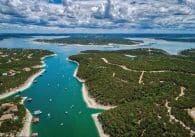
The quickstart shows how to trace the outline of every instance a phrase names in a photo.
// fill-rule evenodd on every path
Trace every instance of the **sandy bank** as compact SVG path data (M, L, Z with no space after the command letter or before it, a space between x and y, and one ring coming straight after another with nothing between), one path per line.
M98 119L98 115L101 113L96 113L98 114L93 114L92 117L96 126L98 130L99 134L100 137L109 137L109 135L105 134L103 130L102 126Z
M0 95L0 100L10 96L19 92L23 91L28 88L30 87L34 80L35 79L45 71L44 69L42 70L41 70L37 72L27 79L23 84L18 87L15 88L8 92L4 93Z
M83 98L89 108L100 109L106 110L116 107L114 106L108 106L102 105L96 102L94 98L90 97L90 96L87 89L85 82L86 81L78 77L77 76L79 65L79 63L75 61L68 59L66 60L76 63L78 66L75 71L73 75L76 79L82 83L82 92Z
M24 125L22 130L19 134L18 137L30 137L31 135L31 126L32 116L28 109L26 109L26 114L24 122Z
M79 65L79 63L75 61L71 60L67 58L68 61L76 63L78 66L75 70L75 71L73 75L76 79L82 83L82 92L83 98L87 106L87 107L91 108L96 109L108 110L113 108L116 106L105 106L100 104L96 102L94 98L90 97L90 96L87 89L85 82L85 80L81 79L78 77L77 76ZM102 126L97 117L100 113L96 113L98 114L93 114L92 116L96 126L98 130L99 136L102 137L109 137L109 135L106 135L103 130Z

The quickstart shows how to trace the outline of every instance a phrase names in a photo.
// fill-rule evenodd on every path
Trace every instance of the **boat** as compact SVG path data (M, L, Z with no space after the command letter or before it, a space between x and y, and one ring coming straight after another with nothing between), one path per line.
M49 112L48 115L49 118L51 116Z
M52 100L50 97L49 101L51 102Z
M33 118L33 122L34 124L39 123L39 118Z
M68 114L67 110L65 113L66 114Z
M20 96L20 95L16 95L15 98L21 97Z
M31 137L38 137L38 133L37 132L33 132L35 133L32 133Z
M37 110L32 113L35 115L39 115L43 112L41 110Z
M79 114L82 114L82 111L80 111Z
M63 126L65 124L62 123L59 125Z
M27 98L26 100L27 102L31 102L32 100L32 98Z

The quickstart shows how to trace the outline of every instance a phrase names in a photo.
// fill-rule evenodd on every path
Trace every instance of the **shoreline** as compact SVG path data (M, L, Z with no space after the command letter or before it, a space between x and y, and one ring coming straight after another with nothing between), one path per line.
M77 76L79 65L80 64L76 61L72 60L68 58L67 59L68 61L73 62L77 64L77 68L75 70L73 75L78 81L82 83L82 94L84 101L86 104L88 108L97 109L107 110L117 107L115 106L105 106L100 104L95 101L95 99L90 97L88 93L87 86L86 88L85 80L82 79ZM92 114L92 117L98 131L100 137L109 137L109 135L105 134L103 129L102 126L102 125L98 119L98 115L102 113L95 113L97 114Z
M45 71L45 69L41 69L43 70L40 70L31 76L21 85L20 86L15 88L8 92L4 93L0 95L0 100L8 97L17 93L25 90L29 88L32 84L35 79Z
M7 92L3 94L0 95L0 100L6 98L19 92L21 92L29 88L30 88L30 87L33 83L33 81L43 73L45 72L45 69L43 69L46 65L44 61L44 59L47 59L45 58L56 56L56 54L50 54L52 55L47 55L41 58L41 65L39 65L39 66L41 70L40 70L31 76L21 85L20 86L13 89L9 92ZM20 133L19 132L19 137L30 137L31 131L31 127L32 115L28 109L26 108L25 108L26 110L25 121L23 125L23 127ZM24 96L21 102L21 104L24 104L24 100L26 99Z
M98 117L98 115L101 113L95 113L97 114L92 114L92 117L95 124L98 130L99 134L100 137L109 137L109 135L104 133L104 131L101 123L99 122Z
M28 109L26 109L26 114L25 119L24 126L18 137L30 137L31 135L31 127L32 115Z
M24 124L22 125L24 125L22 130L17 134L19 134L18 137L30 137L31 135L31 122L33 117L29 110L26 108L26 114L24 120ZM22 102L21 100L21 104L24 104L24 100L25 101L27 97L23 97Z
M49 44L53 44L61 46L74 46L83 47L87 46L91 47L89 46L93 47L97 47L98 46L103 47L107 47L122 46L134 46L132 47L138 46L140 46L144 43L135 43L130 45L124 44L112 44L114 43L107 44L101 45L103 44L97 45L99 44L91 44L93 45L87 44L69 44L63 43L53 42L53 43L41 41L42 42L34 41L32 42L35 44L41 44L45 45Z
M43 73L45 72L45 69L43 69L46 65L43 60L49 57L55 56L57 54L51 54L53 55L48 55L41 58L41 61L40 61L42 65L41 65L38 67L42 69L40 70L31 76L22 84L17 87L12 89L12 90L2 94L0 94L0 100L8 97L17 93L25 90L29 88L32 84L35 79Z
M96 102L94 98L90 97L90 96L87 89L85 82L86 81L82 79L77 76L79 65L79 63L75 61L68 59L67 59L68 61L76 63L78 65L74 72L73 76L80 82L82 83L82 92L83 98L88 108L97 109L108 110L113 108L116 106L108 106L102 105Z

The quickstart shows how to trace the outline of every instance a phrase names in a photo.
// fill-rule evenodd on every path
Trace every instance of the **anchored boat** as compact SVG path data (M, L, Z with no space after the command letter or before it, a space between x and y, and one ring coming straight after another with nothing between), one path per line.
M36 110L36 112L35 110L33 114L35 115L39 115L43 112L40 110Z

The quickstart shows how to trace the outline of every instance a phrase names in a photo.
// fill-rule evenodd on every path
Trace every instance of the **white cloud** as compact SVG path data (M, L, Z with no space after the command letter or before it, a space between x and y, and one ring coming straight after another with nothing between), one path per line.
M0 25L10 24L6 27L17 26L32 26L54 28L103 28L107 29L120 28L129 30L134 29L163 29L184 30L188 29L195 30L195 0L97 0L64 0L61 4L49 3L48 0L0 0Z

